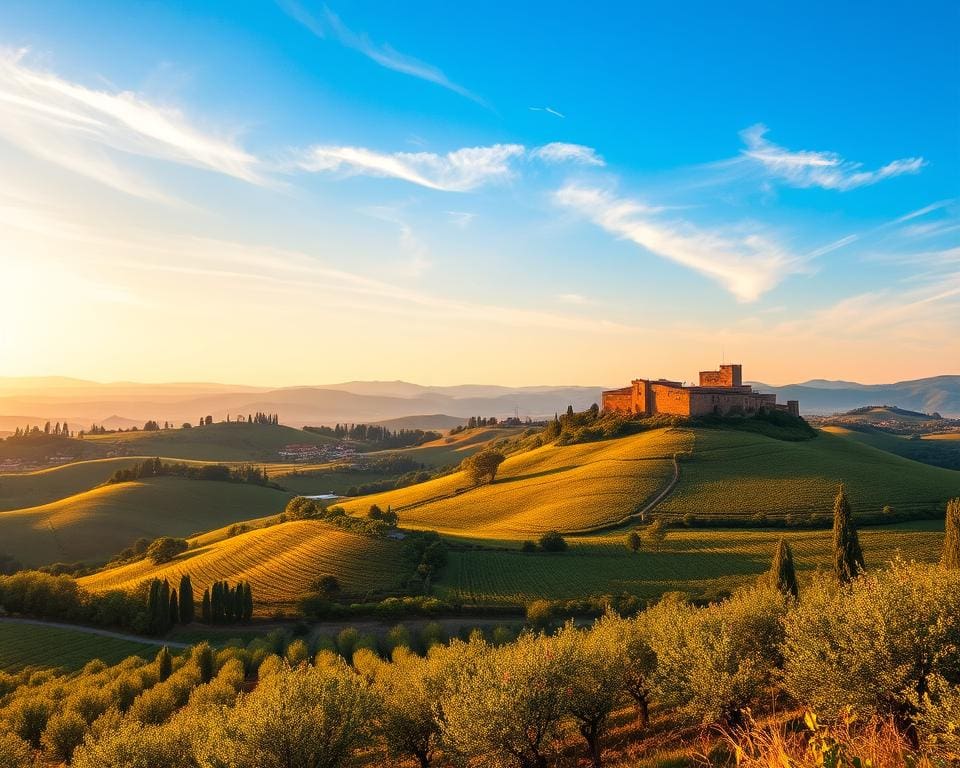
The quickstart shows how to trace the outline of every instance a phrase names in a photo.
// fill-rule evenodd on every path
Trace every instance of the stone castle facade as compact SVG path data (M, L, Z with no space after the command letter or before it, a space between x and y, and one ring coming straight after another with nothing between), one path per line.
M699 376L699 386L685 386L680 382L663 379L654 380L634 379L629 387L602 392L602 409L606 412L617 412L646 416L661 414L688 416L743 414L753 414L765 409L785 411L799 417L799 402L792 399L785 404L776 403L776 395L755 392L751 386L742 384L742 364L721 365L717 371L700 371Z

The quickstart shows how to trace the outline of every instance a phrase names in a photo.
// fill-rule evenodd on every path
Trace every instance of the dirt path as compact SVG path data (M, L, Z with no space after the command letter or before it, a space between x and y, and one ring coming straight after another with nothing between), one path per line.
M133 642L146 645L161 646L184 649L190 646L185 643L145 637L136 635L120 633L102 629L80 625L23 618L0 617L0 622L41 626L58 628Z

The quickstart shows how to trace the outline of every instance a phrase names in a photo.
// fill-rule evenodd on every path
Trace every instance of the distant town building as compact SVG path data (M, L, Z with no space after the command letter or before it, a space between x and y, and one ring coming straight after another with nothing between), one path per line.
M763 410L782 410L799 417L799 403L795 399L782 404L776 402L776 395L755 392L751 386L742 384L742 364L720 365L719 370L699 372L699 386L685 386L680 382L663 379L654 380L634 379L629 387L602 392L602 409L606 412L618 412L647 416L661 414L687 416L750 414Z

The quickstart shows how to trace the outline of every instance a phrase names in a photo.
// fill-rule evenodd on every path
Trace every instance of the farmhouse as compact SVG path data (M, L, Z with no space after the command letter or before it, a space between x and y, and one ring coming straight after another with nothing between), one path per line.
M799 402L794 400L781 404L776 402L776 395L755 392L751 386L742 384L742 364L720 365L719 370L699 372L699 386L686 386L681 382L662 379L655 380L634 379L629 387L602 392L602 407L605 412L617 412L647 416L661 414L687 416L749 414L764 410L782 410L799 417Z

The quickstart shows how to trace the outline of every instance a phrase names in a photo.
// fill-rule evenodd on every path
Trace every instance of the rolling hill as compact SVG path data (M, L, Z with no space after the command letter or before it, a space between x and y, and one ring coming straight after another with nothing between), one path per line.
M0 474L0 511L43 505L89 490L106 482L116 470L133 466L139 459L129 457L74 462L33 472Z
M182 573L189 573L198 597L215 580L245 580L251 583L259 613L270 615L276 609L290 609L298 598L310 591L310 583L323 574L335 574L344 593L361 596L396 589L404 572L400 559L402 544L393 540L365 537L318 521L293 521L247 532L233 537L207 544L202 543L170 562L159 566L144 560L104 571L81 579L80 585L90 590L131 589L144 580L156 577L178 583Z
M239 521L280 512L292 494L249 484L194 480L177 477L157 477L144 480L97 487L42 505L0 512L0 550L13 556L28 567L60 562L102 562L115 555L141 537L153 538L163 535L186 536Z
M808 441L792 442L730 429L672 428L607 441L560 447L551 445L508 457L493 484L471 489L463 473L454 473L426 483L346 502L347 511L361 515L374 503L397 510L403 524L471 537L515 539L533 538L547 529L575 532L616 524L648 503L673 480L673 455L683 452L677 484L654 509L652 514L673 520L692 514L704 521L747 518L761 514L775 520L790 515L830 514L838 484L845 483L855 513L878 513L885 504L903 513L927 513L942 508L947 499L960 494L960 472L925 465L824 432Z
M279 450L288 444L326 445L337 441L332 438L281 425L269 425L232 422L226 423L221 422L201 427L168 430L127 432L85 436L84 441L130 455L157 456L204 461L251 462L277 461Z

